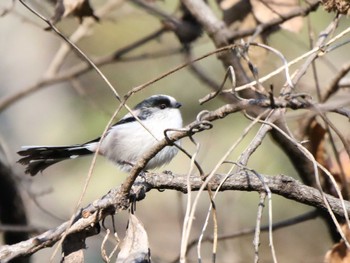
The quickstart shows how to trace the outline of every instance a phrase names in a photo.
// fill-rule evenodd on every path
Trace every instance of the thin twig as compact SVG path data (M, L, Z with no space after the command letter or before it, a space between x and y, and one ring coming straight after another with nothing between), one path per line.
M106 248L105 250L105 245L108 239L110 232L110 230L108 229L106 229L106 233L102 241L100 249L101 253L102 260L107 263L111 262L110 261L107 255Z
M266 193L264 192L260 192L259 194L259 198L258 209L255 227L255 231L253 243L254 247L254 252L255 256L254 257L254 262L257 263L258 263L259 259L259 255L260 237L260 228L262 216L263 209L265 205L264 204L266 197Z
M221 93L222 89L223 89L225 84L228 77L230 77L232 90L236 87L236 78L234 68L231 66L229 66L228 69L227 69L223 80L219 87L214 90L217 90L213 93L208 94L208 95L203 98L199 100L199 104L202 105L207 102L211 100Z
M287 84L292 88L294 88L293 81L292 83L291 77L289 71L288 62L284 55L279 51L276 49L264 44L260 43L250 43L250 45L261 47L270 51L279 57L282 61L284 65L285 69L285 76Z

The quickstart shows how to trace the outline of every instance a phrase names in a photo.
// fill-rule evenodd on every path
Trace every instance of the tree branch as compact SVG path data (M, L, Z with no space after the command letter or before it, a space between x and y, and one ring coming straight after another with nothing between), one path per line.
M112 190L106 195L100 199L93 202L77 214L74 222L68 230L68 234L71 234L85 231L95 225L107 216L113 214L118 211L127 209L129 206L129 201L124 198L122 192L122 186ZM261 177L272 193L279 195L291 200L327 211L320 192L316 189L305 185L291 177L283 175L269 176L265 175L261 175ZM69 223L68 221L56 228L45 232L28 240L10 246L8 245L0 247L0 258L1 262L7 262L15 257L30 255L39 250L53 245L60 239ZM146 173L143 177L139 177L132 188L133 199L141 200L145 197L145 193L153 189L165 189L179 191L185 193L187 192L187 175L174 175L167 173L155 174L157 173ZM265 191L265 188L258 176L248 171L230 175L225 182L221 185L220 191L254 191L258 192ZM337 198L330 195L326 195L332 209L335 214L340 217L344 217L341 201ZM198 176L190 176L190 187L192 191L197 191L203 183L202 179ZM221 175L216 175L210 183L210 190L216 190L225 176ZM348 213L350 213L350 202L345 201L345 206Z

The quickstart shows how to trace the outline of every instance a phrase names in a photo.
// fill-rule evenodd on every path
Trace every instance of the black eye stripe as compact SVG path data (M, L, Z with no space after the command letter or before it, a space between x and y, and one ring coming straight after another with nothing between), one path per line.
M170 107L170 103L169 99L162 99L155 101L154 106L156 107L163 108L163 109L167 107Z

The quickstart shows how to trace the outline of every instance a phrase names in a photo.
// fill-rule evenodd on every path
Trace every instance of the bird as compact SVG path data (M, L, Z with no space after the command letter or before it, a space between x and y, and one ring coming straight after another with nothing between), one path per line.
M114 163L124 172L129 172L140 158L157 144L157 142L165 137L164 132L167 129L181 129L183 124L182 116L179 109L182 105L174 98L168 95L159 94L151 96L137 104L131 111L134 114L128 113L116 123L108 129L102 141L100 137L85 143L65 146L22 146L18 154L23 157L18 160L19 164L26 165L25 173L34 176L45 169L52 165L67 159L74 159L79 157L94 154L98 149L98 154L102 155ZM151 159L144 168L144 170L152 169L160 167L170 162L178 152L177 146L166 146ZM98 148L99 142L101 147Z

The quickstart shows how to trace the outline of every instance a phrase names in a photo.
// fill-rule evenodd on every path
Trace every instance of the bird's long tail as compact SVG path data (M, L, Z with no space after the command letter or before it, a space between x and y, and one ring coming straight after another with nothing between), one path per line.
M18 152L19 155L24 156L18 162L24 165L27 165L25 172L33 176L42 171L48 167L58 162L68 159L73 159L85 155L92 154L92 151L88 150L85 144L81 145L65 146L25 146L21 148L24 149Z

